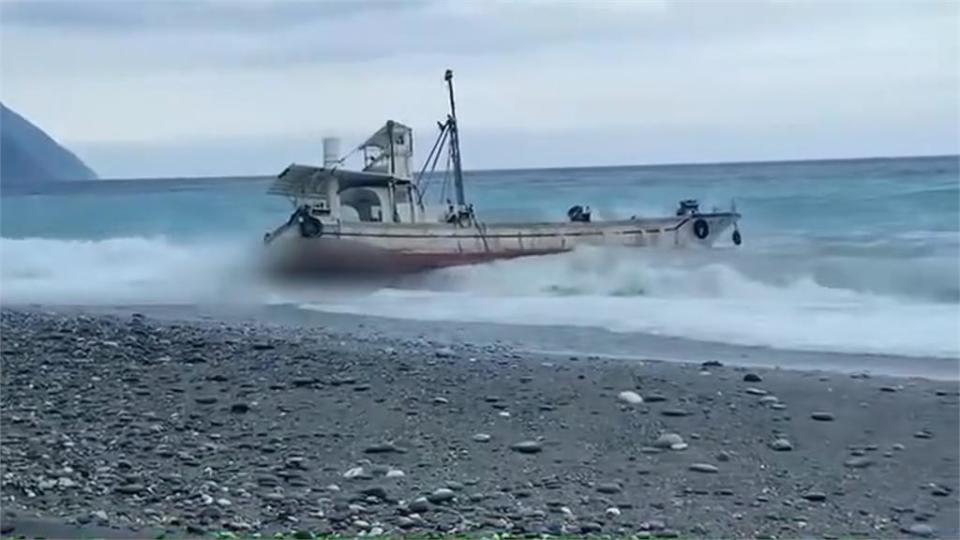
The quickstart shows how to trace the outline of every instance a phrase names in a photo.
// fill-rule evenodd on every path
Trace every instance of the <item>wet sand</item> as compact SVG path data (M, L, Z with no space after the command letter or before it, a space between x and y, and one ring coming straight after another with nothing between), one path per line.
M217 531L403 534L474 532L624 535L695 538L847 538L958 537L958 423L958 382L912 378L648 361L524 352L496 342L447 343L401 334L234 321L180 321L140 316L3 310L2 319L3 374L0 461L4 534L82 534L197 536Z

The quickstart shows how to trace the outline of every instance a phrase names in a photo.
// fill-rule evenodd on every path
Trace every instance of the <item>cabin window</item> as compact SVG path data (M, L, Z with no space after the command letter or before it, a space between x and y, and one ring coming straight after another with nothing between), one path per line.
M340 193L341 206L350 208L356 213L357 219L362 222L378 222L383 221L383 206L379 195L374 190L366 188L350 188ZM344 213L345 219L348 213Z

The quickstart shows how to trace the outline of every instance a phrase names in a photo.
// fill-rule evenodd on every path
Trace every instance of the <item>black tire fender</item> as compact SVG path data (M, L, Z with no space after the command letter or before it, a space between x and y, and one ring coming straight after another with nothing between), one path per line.
M322 235L323 231L323 225L321 221L311 216L302 216L299 225L301 236L308 238L318 237Z
M709 226L706 220L700 218L695 220L693 224L693 229L695 236L699 239L705 239L710 235Z

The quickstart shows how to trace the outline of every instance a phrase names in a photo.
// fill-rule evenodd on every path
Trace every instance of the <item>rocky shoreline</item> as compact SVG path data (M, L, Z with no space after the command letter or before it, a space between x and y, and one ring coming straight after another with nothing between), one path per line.
M445 533L582 534L669 538L958 538L959 383L830 373L735 368L712 362L698 365L520 354L498 344L438 344L422 338L397 339L273 325L158 321L136 314L126 317L3 310L0 457L3 535L186 537L227 530L242 534L304 531L356 535Z

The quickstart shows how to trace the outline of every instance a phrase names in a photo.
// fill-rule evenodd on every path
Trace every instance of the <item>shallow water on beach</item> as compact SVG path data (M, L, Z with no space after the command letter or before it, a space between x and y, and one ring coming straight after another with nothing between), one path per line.
M26 190L4 185L0 222L2 227L0 297L4 303L75 304L287 304L300 308L404 318L591 327L738 344L811 350L960 357L960 195L957 157L871 160L476 172L467 174L468 194L484 221L563 219L568 206L588 203L598 219L671 213L680 199L697 197L704 208L727 208L735 198L745 244L735 248L726 236L710 251L586 249L572 253L445 270L361 288L290 289L263 282L255 270L261 235L287 217L288 202L264 195L267 180L245 179L104 181L88 184L59 184Z

